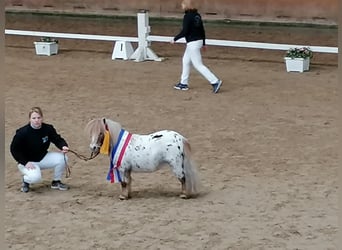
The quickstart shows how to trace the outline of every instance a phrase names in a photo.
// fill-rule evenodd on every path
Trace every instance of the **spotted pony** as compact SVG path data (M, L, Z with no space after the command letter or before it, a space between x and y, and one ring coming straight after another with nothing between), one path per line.
M107 147L106 152L110 158L110 166L107 179L113 182L121 182L121 193L119 197L122 201L131 198L131 185L132 181L131 172L153 172L158 170L165 164L169 165L173 173L181 183L181 190L180 197L185 199L198 195L199 181L197 170L195 163L191 158L191 152L190 145L187 139L176 131L164 130L144 135L136 134L132 134L122 128L120 123L105 118L99 118L89 121L85 128L86 132L90 138L90 149L93 154L98 154L105 147Z

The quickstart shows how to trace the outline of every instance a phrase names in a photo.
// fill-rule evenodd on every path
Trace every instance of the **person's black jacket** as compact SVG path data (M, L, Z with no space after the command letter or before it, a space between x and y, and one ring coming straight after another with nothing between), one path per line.
M203 40L203 45L205 45L205 32L201 16L198 12L197 9L188 9L190 10L186 10L183 19L183 24L182 29L179 34L174 37L174 41L176 41L181 38L184 37L187 43L192 41Z
M62 146L68 146L67 142L58 134L53 126L49 124L43 123L42 124L41 128L37 129L32 128L30 124L25 125L17 130L14 136L10 146L10 150L13 157L18 163L25 165L28 161L38 162L42 160L47 153L51 142L56 145L56 147L62 150Z

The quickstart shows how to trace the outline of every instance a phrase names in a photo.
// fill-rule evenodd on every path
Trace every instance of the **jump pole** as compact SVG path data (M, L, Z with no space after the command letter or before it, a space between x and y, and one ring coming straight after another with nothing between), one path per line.
M159 57L154 53L150 47L149 47L151 43L147 38L148 37L151 30L150 26L149 25L149 20L148 11L146 10L140 10L137 14L138 37L138 47L130 57L130 59L134 60L137 62L145 61L146 60L161 61L164 59Z
M47 37L92 40L107 41L115 42L114 49L112 55L112 59L121 58L125 60L132 59L138 62L146 60L162 61L164 59L157 56L149 47L152 42L170 42L173 37L164 36L149 35L151 29L149 25L148 14L147 10L141 10L137 15L138 33L138 37L131 37L113 36L101 35L79 34L65 33L47 32L20 30L5 29L5 35L12 35L34 36ZM338 53L338 47L318 46L287 44L279 44L255 42L235 41L211 39L206 39L206 45L238 47L258 49L281 50L287 50L296 47L309 47L313 52L328 53ZM138 42L138 48L133 52L132 42ZM177 43L184 43L187 41L183 38L177 41Z

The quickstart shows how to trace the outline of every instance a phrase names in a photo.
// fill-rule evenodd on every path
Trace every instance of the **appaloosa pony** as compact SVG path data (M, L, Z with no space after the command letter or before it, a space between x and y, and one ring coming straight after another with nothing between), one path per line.
M176 131L164 130L144 135L136 134L132 134L125 130L119 123L106 118L92 119L86 126L85 129L91 140L90 147L92 154L104 153L110 157L110 168L107 176L107 180L121 183L122 192L119 197L122 201L131 197L131 172L153 172L161 168L162 165L167 164L171 167L172 171L181 183L181 198L189 198L198 194L199 181L195 164L191 157L190 145L187 139Z

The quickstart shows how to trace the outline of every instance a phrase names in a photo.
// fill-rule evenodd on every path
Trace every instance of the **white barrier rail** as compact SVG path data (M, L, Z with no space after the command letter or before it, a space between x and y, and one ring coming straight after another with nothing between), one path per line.
M105 35L97 35L83 34L63 33L49 32L29 31L19 30L5 29L5 34L12 35L34 36L43 37L59 38L76 39L92 40L109 41L123 41L134 42L138 42L138 38L136 37L111 36Z
M318 46L314 46L294 44L278 44L270 43L252 42L236 41L226 40L210 39L206 39L206 45L221 46L239 47L246 48L263 49L278 50L287 50L294 47L309 47L313 52L330 53L338 53L338 47ZM111 36L105 35L76 34L72 33L41 32L37 31L27 31L21 30L5 29L5 34L10 35L20 35L29 36L50 37L56 38L77 39L93 40L110 41L112 42L117 41L138 42L139 41L138 37ZM149 35L146 39L150 42L170 42L173 37L163 36ZM181 43L185 43L185 39L181 39L177 42Z
M226 40L210 39L206 39L206 45L223 46L237 47L250 48L260 49L281 50L288 50L289 48L300 47L310 47L310 48L313 52L332 53L338 53L338 47L318 46L299 45L293 44L278 44L270 43L252 42L236 41ZM152 41L159 42L168 42L174 37L160 36L156 36L150 35L147 39L152 42ZM185 43L185 39L178 40L180 41L178 42Z

